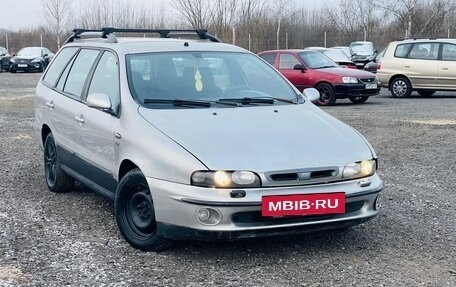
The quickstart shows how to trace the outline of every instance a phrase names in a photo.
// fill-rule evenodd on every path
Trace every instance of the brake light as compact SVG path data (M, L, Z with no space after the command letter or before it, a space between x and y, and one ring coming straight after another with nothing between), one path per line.
M381 68L381 62L378 62L377 65L377 70L380 70Z

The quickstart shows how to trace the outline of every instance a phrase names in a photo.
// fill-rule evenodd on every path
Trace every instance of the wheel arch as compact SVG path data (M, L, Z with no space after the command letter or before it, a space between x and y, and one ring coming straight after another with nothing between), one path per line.
M134 169L140 169L139 166L132 161L128 159L124 159L121 163L118 172L118 181L120 182L121 179L130 171Z
M391 90L391 85L395 79L403 77L401 78L403 78L407 79L411 85L411 89L413 90L413 86L412 82L409 77L403 74L397 74L393 76L392 76L389 81L388 84L388 90L392 91Z
M42 144L43 142L43 145L45 141L47 136L52 132L48 125L44 124L43 125L41 129Z
M314 87L315 89L318 85L323 84L329 84L334 90L334 84L329 81L325 80L321 80L319 81L316 83L315 83Z

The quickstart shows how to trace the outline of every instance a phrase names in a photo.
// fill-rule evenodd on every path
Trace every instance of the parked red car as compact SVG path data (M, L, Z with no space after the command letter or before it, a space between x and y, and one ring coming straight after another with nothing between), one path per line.
M364 103L370 96L377 95L381 89L376 76L372 73L360 70L341 68L332 60L318 51L304 50L274 50L259 53L258 55L277 69L293 84L301 91L306 88L313 87L317 89L320 93L319 105L331 105L335 103L336 99L343 98L349 98L350 101L357 104Z

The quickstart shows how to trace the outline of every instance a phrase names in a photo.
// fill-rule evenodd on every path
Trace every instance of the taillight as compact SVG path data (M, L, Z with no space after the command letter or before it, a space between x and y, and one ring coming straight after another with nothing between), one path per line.
M380 70L381 66L381 62L378 62L377 65L377 70Z

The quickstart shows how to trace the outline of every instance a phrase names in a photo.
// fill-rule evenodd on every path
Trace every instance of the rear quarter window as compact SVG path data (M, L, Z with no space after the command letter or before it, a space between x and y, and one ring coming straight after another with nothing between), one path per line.
M412 44L400 44L398 45L397 46L394 55L395 57L400 58L406 58Z
M43 79L44 82L52 86L56 85L55 84L62 72L73 57L75 55L79 48L75 47L70 47L66 48L63 48L59 53L51 64L46 73L46 74Z

